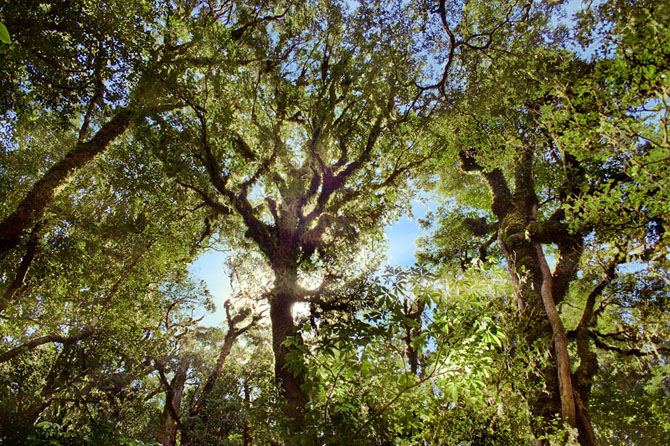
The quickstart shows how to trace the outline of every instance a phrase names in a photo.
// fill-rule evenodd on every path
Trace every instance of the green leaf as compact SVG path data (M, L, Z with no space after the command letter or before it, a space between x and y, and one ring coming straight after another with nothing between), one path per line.
M1 41L7 44L11 43L11 41L9 33L5 25L1 22L0 23L0 41Z
M458 397L458 388L454 385L452 385L449 390L449 394L451 401L457 401Z

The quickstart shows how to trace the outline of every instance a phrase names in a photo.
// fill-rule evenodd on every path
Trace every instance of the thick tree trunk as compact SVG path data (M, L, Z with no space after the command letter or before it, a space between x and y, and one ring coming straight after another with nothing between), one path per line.
M537 251L533 243L525 237L525 231L529 218L523 210L518 210L505 217L502 221L500 231L500 241L508 259L508 268L517 288L517 296L521 313L530 320L526 330L526 337L531 343L541 339L551 339L553 334L551 326L547 318L545 307L540 293L543 283L543 276L537 256ZM555 365L550 365L537 377L538 381L542 381L547 390L538 390L531 399L531 410L534 416L539 418L547 424L551 422L554 416L561 413L561 407L558 378ZM539 436L546 433L546 427L541 423L533 426L534 433ZM553 362L556 356L552 355Z
M557 302L561 301L576 273L583 244L582 237L571 235L560 221L562 217L558 214L545 222L536 222L538 203L534 188L533 169L533 150L527 149L521 155L515 167L514 177L515 189L513 194L501 169L485 171L468 152L461 152L459 156L463 170L469 172L479 172L489 185L493 200L491 209L499 221L498 241L506 259L511 278L515 285L520 312L530 320L525 335L530 343L542 339L552 339L554 344L552 364L537 377L549 392L541 391L530 399L532 414L546 422L532 427L538 438L546 432L548 423L559 413L570 426L577 426L580 432L580 443L585 446L592 446L592 429L582 400L573 386L565 331L556 307ZM552 275L539 243L558 243L560 256L556 270ZM542 445L544 440L538 440L537 444Z
M36 182L24 199L20 202L15 211L0 222L0 258L18 245L24 236L42 216L45 210L53 201L60 190L70 182L74 174L101 153L106 150L110 143L127 130L131 122L132 112L126 109L121 109L111 120L104 124L91 140L79 144L62 159L49 169L43 177Z
M303 364L294 364L292 369L289 364L291 354L296 352L296 346L288 346L283 343L291 337L297 337L297 341L301 342L300 336L297 332L292 313L292 307L295 302L295 296L285 291L278 291L272 295L270 303L270 314L272 325L272 341L275 360L275 377L286 399L286 409L291 429L298 432L304 430L304 413L307 397L302 387L305 381L304 371L300 369Z
M302 338L295 324L292 312L293 305L297 302L302 300L302 288L298 285L297 264L294 257L290 255L292 244L291 238L286 236L285 252L278 251L272 262L275 275L274 287L269 297L270 311L270 316L272 327L272 342L275 361L275 379L281 390L286 401L285 406L285 412L291 434L302 434L306 431L304 421L305 407L308 401L307 395L303 388L305 381L304 366L299 348L302 343ZM291 338L295 341L290 345L284 345ZM299 443L304 444L301 438Z

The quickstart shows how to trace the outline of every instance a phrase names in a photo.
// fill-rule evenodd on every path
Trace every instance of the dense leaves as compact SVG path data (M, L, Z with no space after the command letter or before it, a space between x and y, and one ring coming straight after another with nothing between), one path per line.
M5 1L0 8L0 408L0 441L10 444L119 445L464 445L661 444L670 433L668 218L670 7L658 0L585 2L477 1L354 2L333 0L81 1ZM415 265L390 265L385 261L385 227L410 211L419 198L432 209L423 218ZM214 302L207 286L192 277L189 265L210 249L225 250L231 289L229 300ZM216 310L221 326L204 325L203 313Z

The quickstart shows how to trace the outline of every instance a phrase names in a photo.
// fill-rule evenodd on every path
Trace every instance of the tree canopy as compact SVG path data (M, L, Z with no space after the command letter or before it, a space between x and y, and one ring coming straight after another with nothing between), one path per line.
M670 7L661 1L426 0L377 2L334 0L123 0L6 1L0 7L0 365L0 442L9 444L284 445L657 445L670 435L669 185ZM412 265L393 265L384 255L387 225L410 213L417 200L429 205ZM219 303L189 269L198 257L212 250L224 250L232 293ZM217 308L224 319L216 328L203 323L201 314Z

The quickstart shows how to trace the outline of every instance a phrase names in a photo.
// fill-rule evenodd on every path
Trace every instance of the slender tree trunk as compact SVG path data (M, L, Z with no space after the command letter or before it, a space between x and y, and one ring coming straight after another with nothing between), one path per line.
M251 427L247 419L244 423L243 434L243 446L253 446L253 437L251 433ZM243 386L244 394L244 399L247 405L247 410L249 409L251 402L251 397L249 385L248 381L245 379Z
M74 174L101 153L107 149L110 143L127 130L131 122L132 112L127 109L120 109L112 119L102 126L92 139L86 142L77 144L75 148L66 154L64 158L49 169L43 177L39 179L13 212L0 223L0 259L18 245L23 237L34 225L54 199L60 190L70 182Z
M405 351L407 356L407 361L410 367L411 373L418 376L419 372L420 356L412 342L412 339L420 333L421 329L406 324L404 340L406 345ZM413 321L421 325L421 317L425 308L425 302L421 301L411 303L406 300L403 303L403 311L405 318Z
M567 339L564 327L557 310L552 294L552 275L541 247L539 244L536 244L537 255L543 279L540 291L547 316L551 325L552 329L559 385L559 389L561 404L561 415L568 424L574 428L577 424L577 420L574 389L572 383L570 363L570 358L567 349Z
M218 379L226 359L229 355L236 339L247 331L261 318L261 314L254 315L251 321L244 327L238 329L237 324L243 320L246 316L248 312L241 312L233 317L230 312L230 301L226 301L225 307L228 324L228 330L224 338L216 364L214 368L210 373L204 385L200 394L189 411L189 415L193 418L198 417L204 422L206 422L206 418L201 410ZM181 446L193 446L200 444L199 439L193 436L189 426L182 426ZM245 387L245 392L249 391Z
M37 249L38 245L39 231L39 224L33 230L31 235L26 245L26 252L22 259L17 271L14 279L6 290L4 294L0 299L0 314L12 303L19 292L24 288L27 275L32 263L39 254Z
M591 343L588 330L595 322L594 308L597 298L614 277L617 265L626 257L621 256L614 259L610 264L605 272L605 278L588 294L584 307L583 313L576 329L576 336L577 352L580 362L574 375L576 393L577 425L579 431L579 441L582 446L595 446L595 434L588 415L587 406L591 390L592 380L598 370L597 356L591 348Z
M170 397L166 398L166 402L164 408L162 416L162 429L156 435L156 440L163 446L175 446L178 423L174 415L179 414L181 407L181 402L187 376L188 364L185 363L180 365L169 385L169 389L166 389Z
M222 347L215 367L209 375L200 395L190 410L190 416L194 417L198 415L202 407L206 401L209 394L213 389L219 376L226 358L227 358L238 335L231 335L231 331L229 330L225 337L223 346Z

